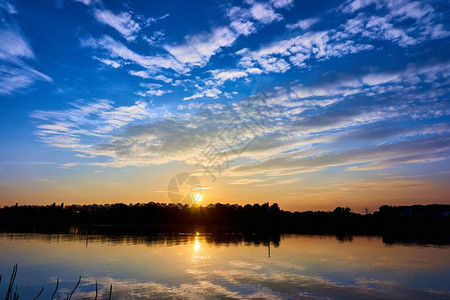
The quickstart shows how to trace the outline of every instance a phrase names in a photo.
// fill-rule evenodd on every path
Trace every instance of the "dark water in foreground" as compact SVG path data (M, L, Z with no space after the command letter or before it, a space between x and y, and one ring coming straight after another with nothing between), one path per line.
M0 298L4 297L13 265L19 263L16 281L20 299L33 299L44 285L44 291L39 299L50 299L58 277L61 283L55 298L65 298L82 275L82 280L72 299L95 298L95 279L99 287L99 299L104 299L109 293L109 285L113 285L112 299L208 299L212 298L319 299L450 299L450 246L428 246L412 244L385 244L380 237L361 236L350 239L339 239L333 236L281 235L280 240L269 244L267 240L251 239L235 236L216 239L210 235L184 235L139 237L89 236L69 234L34 234L0 233L0 273L4 274L0 287Z

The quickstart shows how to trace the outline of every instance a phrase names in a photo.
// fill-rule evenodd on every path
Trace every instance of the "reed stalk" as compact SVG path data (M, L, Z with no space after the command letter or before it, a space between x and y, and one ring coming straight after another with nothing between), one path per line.
M15 264L13 268L13 271L10 280L7 292L5 298L5 300L10 300L13 295L12 294L14 283L16 277L17 271L17 264ZM16 293L15 291L14 295L14 297ZM16 286L16 290L17 292L17 288Z
M71 300L71 298L77 288L80 283L81 279L81 276L80 276L78 281L76 285L70 294L67 299L70 300Z
M58 289L59 285L59 280L57 277L57 281L55 289L52 295L50 300L54 300L53 299Z
M43 286L37 296L32 300L34 300L38 299L38 298L42 293L44 291L44 287Z
M97 300L98 292L98 290L97 279L95 283L96 292L95 296L95 300Z

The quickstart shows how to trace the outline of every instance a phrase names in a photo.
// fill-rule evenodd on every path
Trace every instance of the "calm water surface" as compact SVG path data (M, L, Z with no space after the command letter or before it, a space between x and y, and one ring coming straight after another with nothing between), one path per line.
M64 298L74 287L80 275L82 279L72 299L95 298L95 280L98 281L100 299L109 293L109 285L113 285L112 299L208 299L213 298L317 299L450 299L450 246L387 245L378 237L355 237L347 241L330 236L282 235L279 241L269 243L237 236L219 239L208 235L182 235L151 237L134 237L88 236L69 234L32 234L0 233L0 273L4 274L0 287L0 297L4 297L13 265L18 262L16 282L20 299L32 299L44 285L44 291L39 299L49 299L59 278L60 284L56 297Z

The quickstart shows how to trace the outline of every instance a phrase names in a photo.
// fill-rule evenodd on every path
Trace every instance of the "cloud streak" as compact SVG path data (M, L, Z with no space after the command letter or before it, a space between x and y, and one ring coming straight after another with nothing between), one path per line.
M118 14L114 14L114 13L108 10L104 9L94 9L93 13L96 20L115 29L127 40L132 41L136 39L137 33L141 30L141 26L136 22L133 19L130 13L126 12L122 12Z
M0 60L1 64L0 69L0 94L11 95L30 86L37 81L45 81L49 82L53 80L46 75L36 70L30 66L30 62L33 62L36 58L31 46L20 28L14 19L18 12L12 4L5 2L0 7L0 37Z

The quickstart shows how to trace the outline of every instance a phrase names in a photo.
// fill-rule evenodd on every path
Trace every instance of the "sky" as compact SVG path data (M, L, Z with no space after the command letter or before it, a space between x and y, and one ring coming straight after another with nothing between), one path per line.
M328 1L259 0L237 1L138 1L72 0L12 1L0 0L0 205L64 203L68 204L169 202L176 201L167 194L169 183L182 178L195 178L195 189L202 192L200 204L221 203L278 203L283 210L331 210L337 206L347 206L360 213L365 206L374 211L382 204L401 205L440 203L449 204L450 148L450 30L448 1L366 0ZM177 193L190 193L185 184Z

